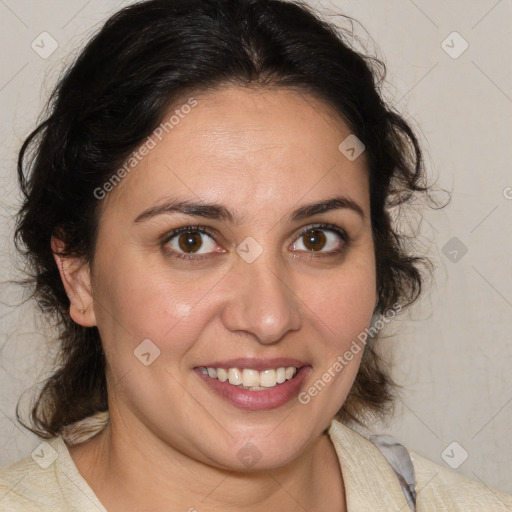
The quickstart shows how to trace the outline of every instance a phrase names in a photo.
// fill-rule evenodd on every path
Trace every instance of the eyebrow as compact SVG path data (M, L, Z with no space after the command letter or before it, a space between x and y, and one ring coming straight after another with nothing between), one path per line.
M216 220L225 221L235 225L240 224L241 218L232 210L220 204L212 203L197 202L186 200L175 200L171 199L161 204L150 207L138 215L134 222L139 223L163 214L176 213ZM347 209L356 213L363 219L367 218L362 208L353 200L344 196L337 196L322 201L304 205L295 210L287 217L290 222L302 220L309 217L334 210Z

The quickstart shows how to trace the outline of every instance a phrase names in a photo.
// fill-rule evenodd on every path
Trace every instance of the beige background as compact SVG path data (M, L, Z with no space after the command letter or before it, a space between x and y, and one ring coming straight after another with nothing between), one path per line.
M511 39L512 4L511 0L445 1L409 0L375 1L309 1L326 12L343 12L362 22L388 65L387 97L420 131L430 172L440 185L452 191L452 203L441 212L428 211L424 216L420 249L428 251L436 267L434 284L425 291L424 299L408 317L395 322L388 331L397 333L383 342L387 350L393 350L395 361L394 376L405 388L389 431L408 447L442 465L450 465L467 476L512 493L512 164L512 63ZM55 80L76 51L108 15L129 2L90 0L0 0L0 105L1 109L0 220L0 457L1 467L31 452L40 442L15 423L15 406L20 394L47 373L45 342L49 335L36 319L31 305L15 306L21 299L19 288L5 281L18 277L12 240L12 218L18 199L15 171L17 149L33 126ZM44 59L30 47L46 31L58 44L58 49ZM356 32L371 46L364 31L356 25ZM469 46L460 56L466 41Z

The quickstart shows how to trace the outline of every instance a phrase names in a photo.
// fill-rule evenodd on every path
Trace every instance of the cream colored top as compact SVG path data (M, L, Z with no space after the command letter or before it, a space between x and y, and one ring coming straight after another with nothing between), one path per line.
M34 451L32 456L22 459L0 471L0 512L69 512L107 512L77 469L62 438L57 436ZM345 484L348 512L405 512L409 511L404 495L394 471L379 450L365 437L333 419L329 432L339 458ZM512 512L512 497L462 476L454 471L431 462L410 451L416 472L417 512Z

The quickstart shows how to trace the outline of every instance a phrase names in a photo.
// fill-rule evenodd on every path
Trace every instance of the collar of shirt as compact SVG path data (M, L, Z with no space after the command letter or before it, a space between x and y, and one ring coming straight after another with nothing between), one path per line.
M338 421L333 420L328 431L337 453L343 477L348 511L371 512L378 510L409 512L409 507L395 472L376 446L367 439L357 432Z

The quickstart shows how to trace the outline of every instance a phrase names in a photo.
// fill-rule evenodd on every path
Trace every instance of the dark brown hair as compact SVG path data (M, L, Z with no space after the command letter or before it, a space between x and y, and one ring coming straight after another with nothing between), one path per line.
M48 102L45 120L25 139L18 157L18 175L24 201L17 218L16 243L32 272L26 280L41 310L55 321L60 345L57 370L46 382L31 412L31 430L46 439L62 432L63 428L108 408L104 354L98 329L79 326L69 318L69 304L49 242L54 234L66 243L65 255L78 256L92 263L97 232L99 201L93 192L103 185L160 123L170 104L193 90L209 90L225 85L296 88L321 99L348 124L352 132L364 144L370 179L371 220L374 239L379 300L375 314L384 314L399 305L402 309L413 303L420 294L423 280L419 265L427 260L409 255L405 238L395 231L388 208L408 202L416 193L427 192L419 143L408 122L384 102L380 92L385 75L385 64L352 48L350 33L325 22L302 3L277 0L152 0L135 3L112 16L84 48L59 81ZM368 410L384 417L396 389L375 347L376 335L366 345L361 367L348 398L338 416L364 423Z

